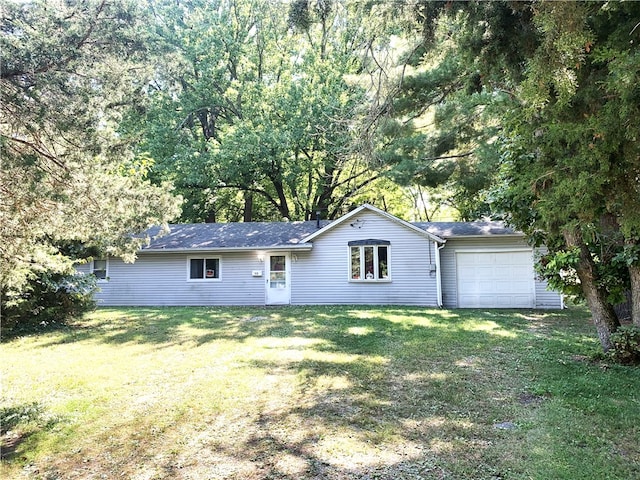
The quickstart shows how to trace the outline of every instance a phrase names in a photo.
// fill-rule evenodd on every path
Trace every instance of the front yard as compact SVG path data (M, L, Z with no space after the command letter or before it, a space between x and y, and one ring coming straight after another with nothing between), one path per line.
M593 362L589 358L599 347L586 310L576 308L561 312L434 310L399 307L291 307L287 308L172 308L100 309L66 329L4 341L1 356L2 478L69 479L508 479L640 479L640 369Z

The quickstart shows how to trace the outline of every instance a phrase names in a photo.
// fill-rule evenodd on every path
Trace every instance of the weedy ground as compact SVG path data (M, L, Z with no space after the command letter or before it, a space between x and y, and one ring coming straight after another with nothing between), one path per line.
M640 369L590 361L599 346L587 311L578 307L559 312L459 310L455 311L399 307L338 307L236 308L158 308L100 309L64 329L4 340L1 352L2 478L67 479L496 479L640 479Z

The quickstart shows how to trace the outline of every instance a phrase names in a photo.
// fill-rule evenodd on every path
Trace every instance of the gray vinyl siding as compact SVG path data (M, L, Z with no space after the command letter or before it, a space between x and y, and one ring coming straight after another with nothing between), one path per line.
M456 251L467 251L495 249L500 250L531 248L523 237L509 236L483 237L449 239L440 253L443 297L443 305L448 308L458 308L457 282ZM546 281L537 278L532 268L531 274L534 279L535 303L535 308L562 308L561 295L557 292L548 290Z
M135 263L127 264L116 258L110 258L108 265L108 281L99 283L100 291L95 295L99 305L112 306L129 306L246 305L263 305L265 297L264 285L265 277L252 277L252 270L264 270L264 263L259 262L255 252L201 253L196 254L174 253L150 254L141 253ZM220 280L200 281L187 281L188 258L206 257L220 257ZM79 270L88 272L88 268L81 266Z
M437 302L436 271L430 267L436 263L434 245L426 236L372 212L365 212L314 239L312 251L292 250L290 258L291 304L388 304L436 306ZM126 264L116 258L110 258L108 264L108 281L99 284L101 290L96 294L97 304L106 306L237 305L264 305L265 299L266 265L258 260L258 251L191 254L181 253L141 253L134 264ZM386 282L353 282L349 280L349 241L375 239L390 241L389 264L391 280ZM187 282L188 257L220 257L220 281ZM262 270L263 277L252 277L253 270ZM90 266L79 266L78 270L88 273ZM350 226L359 219L357 227Z
M562 296L559 292L549 289L546 281L536 278L535 286L536 300L536 308L547 308L556 309L564 307ZM534 252L534 259L537 260L539 255L547 252L546 248L542 247Z
M313 240L313 250L306 252L294 252L292 256L291 275L291 304L392 304L436 306L437 302L436 271L430 272L430 263L435 264L435 255L433 243L426 237L402 225L368 210L326 232ZM350 261L348 241L373 239L390 241L390 282L354 282L349 280L349 265Z
M372 210L366 209L323 231L312 239L313 249L305 250L292 248L290 252L290 303L300 305L329 304L404 305L437 306L437 275L441 278L444 307L457 308L456 251L472 251L529 249L523 237L504 235L476 237L458 237L450 239L440 251L440 272L436 272L436 245L427 236ZM206 253L141 252L135 264L126 264L116 258L109 258L107 268L108 281L99 283L100 291L95 295L99 305L112 306L265 305L266 263L259 260L258 253L268 256L269 251L230 251ZM389 242L389 281L351 281L349 277L350 255L348 242L372 239ZM188 281L188 258L216 257L220 259L220 280ZM547 290L546 283L535 278L532 265L531 276L534 285L535 307L540 308L560 308L562 304L560 294ZM91 265L79 265L78 271L90 273ZM253 271L262 271L262 276L253 276Z
M90 265L88 264L76 264L75 267L76 271L83 274L87 274L91 273Z

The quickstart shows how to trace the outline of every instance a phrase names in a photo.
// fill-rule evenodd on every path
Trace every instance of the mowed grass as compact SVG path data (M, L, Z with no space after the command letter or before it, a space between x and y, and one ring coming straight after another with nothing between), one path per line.
M590 361L599 347L586 310L578 308L560 312L448 310L396 307L292 307L284 308L164 308L100 309L62 330L7 340L2 345L2 478L75 479L625 479L640 478L640 369Z

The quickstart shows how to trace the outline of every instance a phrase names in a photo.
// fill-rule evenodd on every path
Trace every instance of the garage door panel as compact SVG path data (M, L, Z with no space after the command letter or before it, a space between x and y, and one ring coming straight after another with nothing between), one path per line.
M493 268L491 273L496 276L505 276L505 277L511 274L512 272L516 267L506 265L504 266L497 266Z
M509 297L499 296L497 297L496 298L496 307L499 308L509 308L513 305L514 301L513 297Z
M515 295L526 293L526 294L530 293L530 285L531 281L527 280L517 280L494 280L491 288L489 289L495 293L501 293L499 292Z
M532 252L518 251L516 252L457 252L458 302L459 307L496 308L526 308L533 307L535 303L534 277L532 256Z

